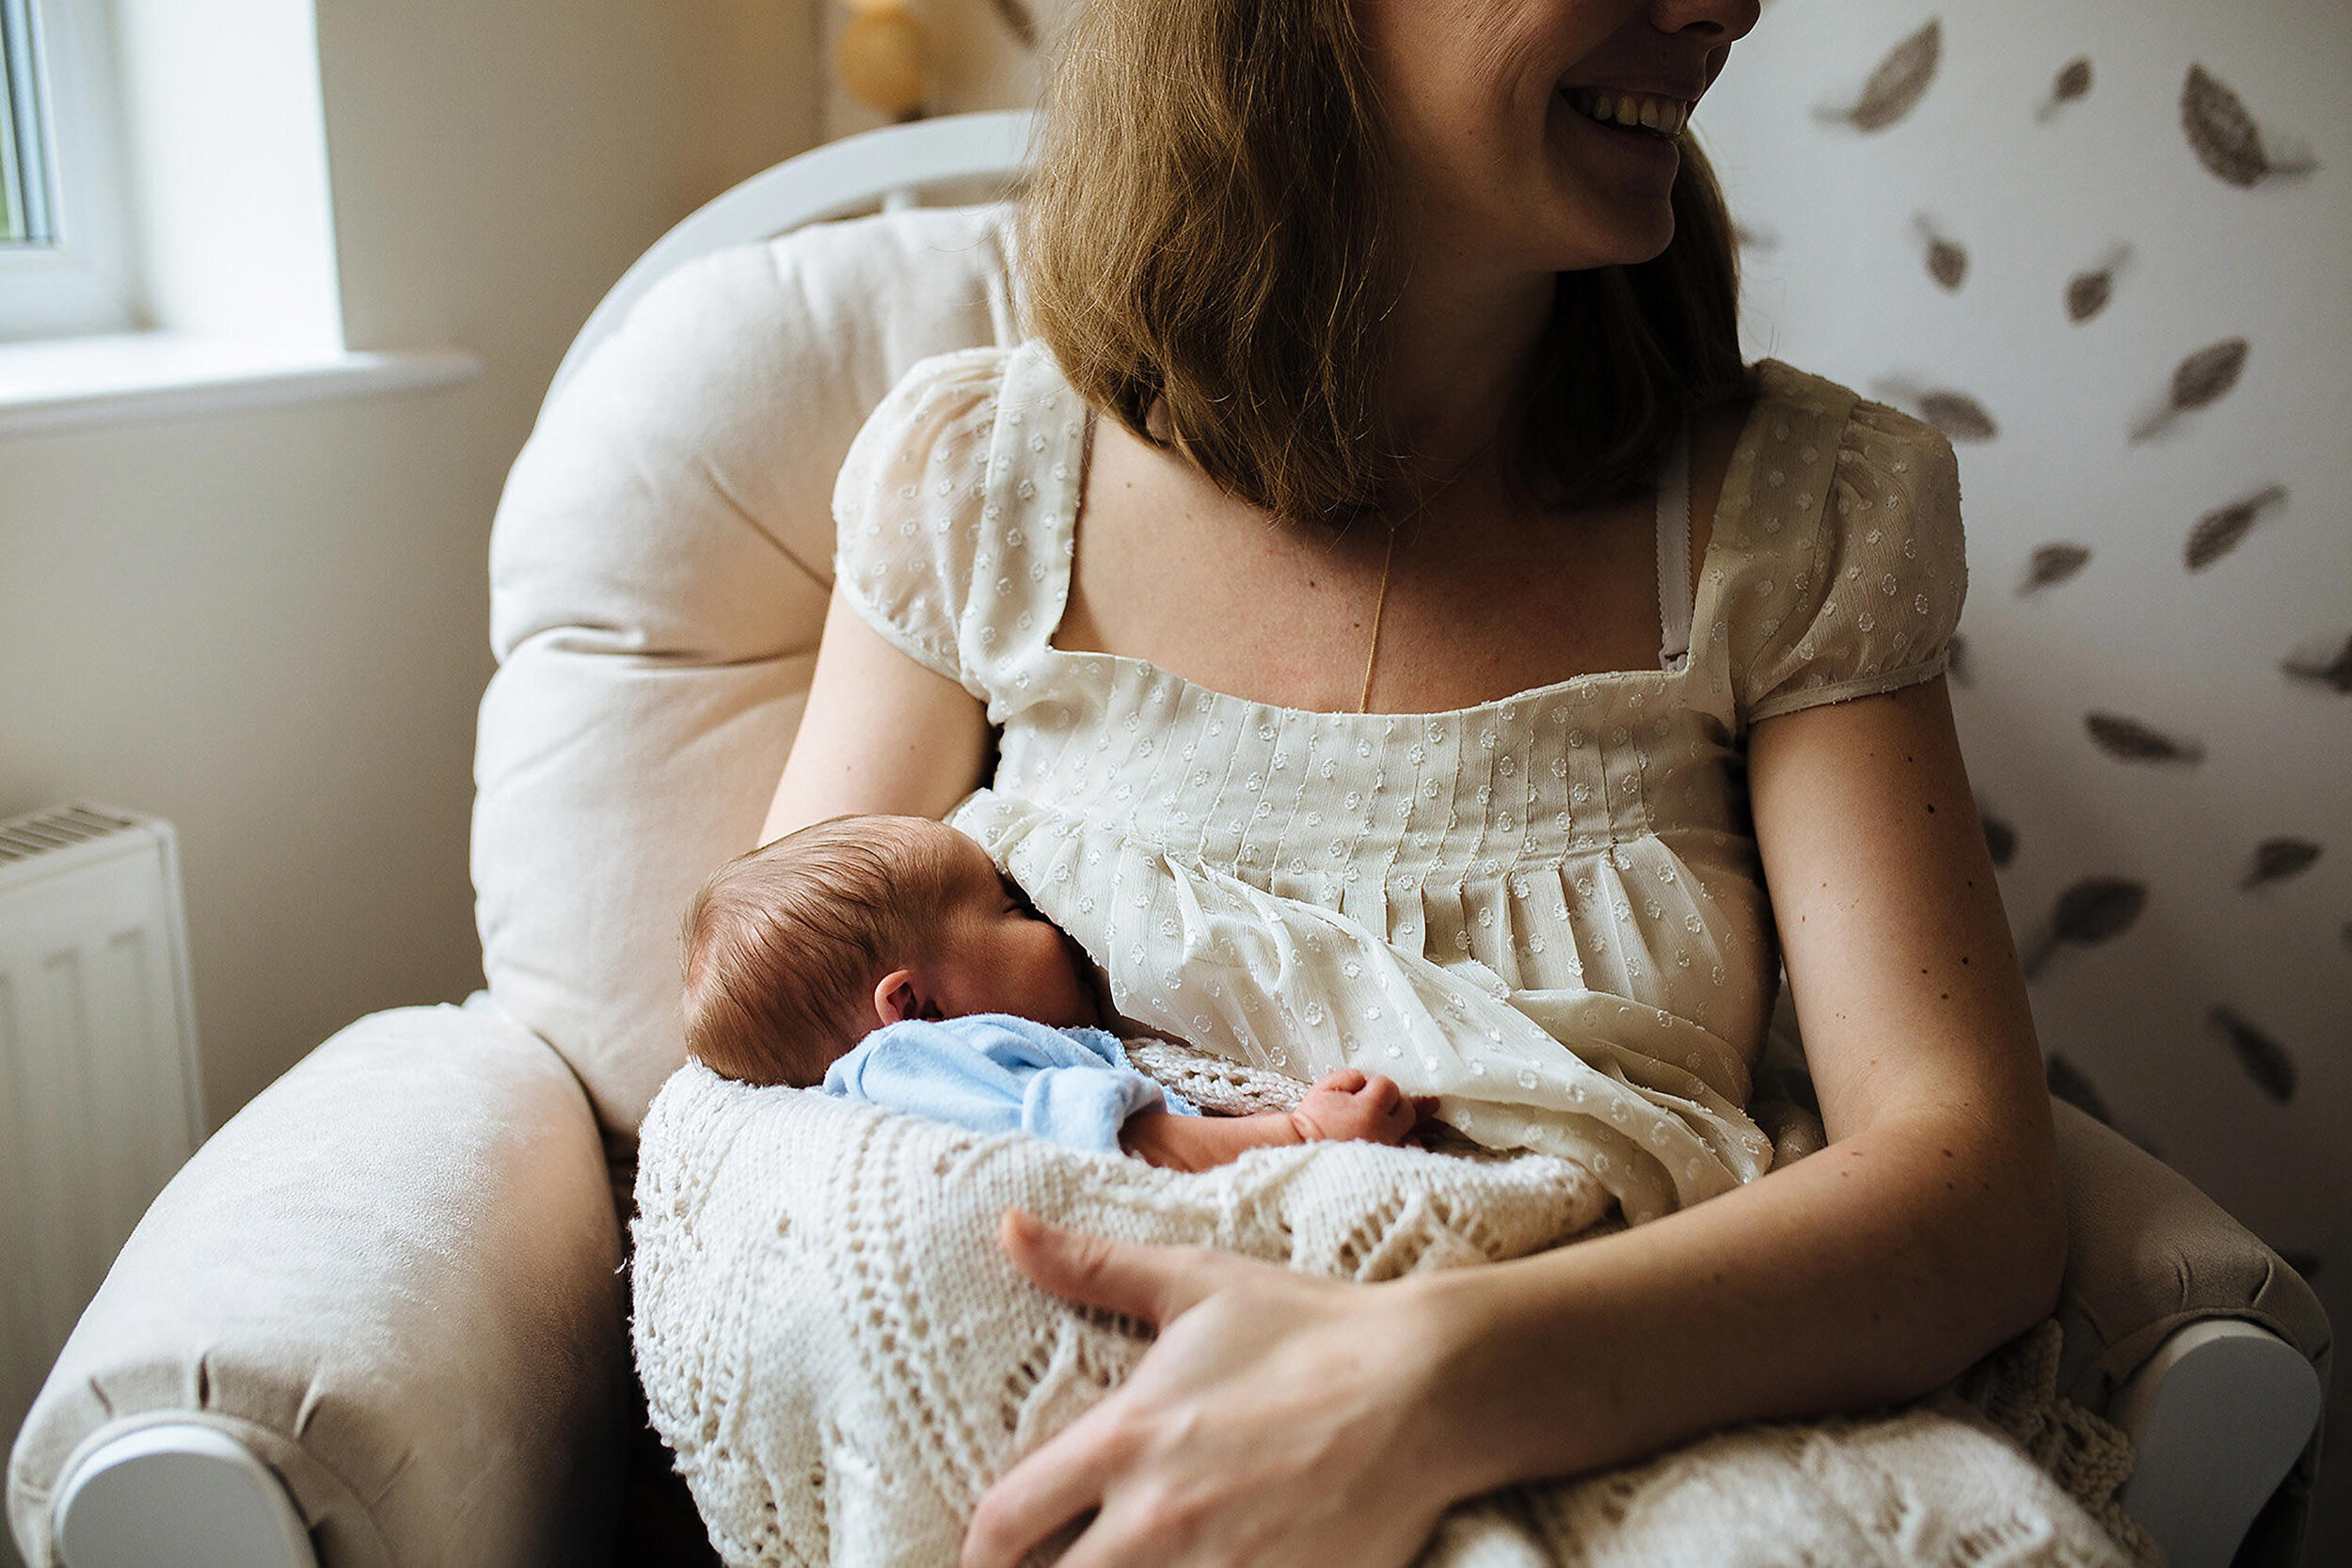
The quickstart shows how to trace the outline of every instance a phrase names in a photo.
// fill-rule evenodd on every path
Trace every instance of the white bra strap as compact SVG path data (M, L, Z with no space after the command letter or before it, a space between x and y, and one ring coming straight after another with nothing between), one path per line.
M1690 569L1690 487L1688 427L1677 436L1658 488L1658 578L1662 635L1660 665L1668 672L1680 669L1687 658L1692 609Z

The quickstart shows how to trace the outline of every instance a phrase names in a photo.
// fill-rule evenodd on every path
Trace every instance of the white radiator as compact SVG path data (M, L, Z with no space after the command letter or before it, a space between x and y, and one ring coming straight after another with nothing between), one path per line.
M169 823L98 805L75 804L0 821L0 1291L8 1354L0 1368L0 1445L10 1441L57 1352L148 1204L193 1151L204 1130L175 834Z

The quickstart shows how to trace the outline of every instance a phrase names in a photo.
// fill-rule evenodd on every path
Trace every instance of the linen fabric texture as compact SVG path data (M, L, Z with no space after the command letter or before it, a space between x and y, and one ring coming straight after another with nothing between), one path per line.
M1955 464L1947 441L1917 420L1771 360L1759 364L1697 584L1688 660L1678 668L1592 673L1473 707L1426 714L1331 714L1286 708L1208 689L1136 658L1054 647L1073 567L1090 416L1040 340L930 356L907 372L854 438L835 488L836 587L882 637L982 700L1001 736L995 777L950 815L1107 974L1114 1005L1132 1024L1306 1081L1342 1065L1386 1073L1482 1145L1537 1149L1585 1165L1637 1224L1752 1180L1770 1166L1771 1144L1743 1110L1777 986L1778 956L1744 792L1744 736L1763 718L1931 679L1941 673L1967 585Z
M822 1092L852 1101L930 1117L985 1133L1021 1132L1068 1148L1120 1154L1121 1131L1129 1117L1148 1108L1198 1117L1198 1108L1132 1067L1118 1037L1094 1027L1057 1028L1010 1015L980 1014L941 1021L904 1020L874 1031L830 1066L821 1085Z

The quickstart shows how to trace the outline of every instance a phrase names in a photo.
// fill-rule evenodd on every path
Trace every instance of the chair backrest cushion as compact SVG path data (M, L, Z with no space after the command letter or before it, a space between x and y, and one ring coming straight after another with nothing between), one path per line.
M492 639L500 665L481 705L471 856L486 980L499 1007L564 1055L588 1089L615 1154L627 1154L651 1096L682 1060L679 927L686 900L711 867L753 846L797 724L830 594L834 531L830 504L837 467L866 415L913 363L936 352L1018 340L1009 206L1001 203L817 224L770 242L721 250L682 266L648 293L545 409L507 482L491 541Z

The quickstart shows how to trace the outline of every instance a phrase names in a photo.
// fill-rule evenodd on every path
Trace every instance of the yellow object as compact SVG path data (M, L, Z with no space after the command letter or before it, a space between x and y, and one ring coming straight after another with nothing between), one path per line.
M926 41L922 25L897 6L871 5L850 21L839 40L836 63L842 84L852 96L876 110L898 118L921 107L924 96L923 64Z

